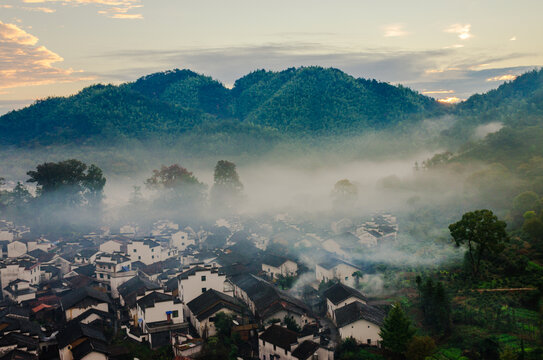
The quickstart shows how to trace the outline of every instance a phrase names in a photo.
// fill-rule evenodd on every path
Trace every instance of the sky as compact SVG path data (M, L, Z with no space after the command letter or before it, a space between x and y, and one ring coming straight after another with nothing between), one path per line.
M408 0L276 0L272 1L244 0L0 0L0 114L23 107L37 100L52 96L67 96L95 83L123 83L153 72L186 68L212 77L231 87L236 79L256 69L280 70L292 67L315 65L338 68L355 77L371 78L405 86L444 101L460 101L475 93L486 92L526 71L543 66L542 23L543 0L458 0L454 1Z

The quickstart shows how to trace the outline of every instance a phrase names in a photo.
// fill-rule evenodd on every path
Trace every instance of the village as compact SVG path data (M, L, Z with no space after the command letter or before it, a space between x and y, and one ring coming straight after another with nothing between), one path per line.
M370 248L381 242L393 241L398 231L396 217L383 213L364 219L343 219L319 226L306 222L296 222L287 214L279 214L268 222L242 221L238 218L220 219L209 228L182 226L168 220L157 221L146 230L133 223L114 228L105 227L74 239L51 239L33 236L29 227L0 220L0 281L3 299L0 305L0 359L126 359L130 348L122 343L138 344L153 350L170 346L176 359L191 359L200 357L207 341L226 327L243 341L236 357L246 359L306 359L331 360L340 341L350 338L369 348L379 348L380 330L387 308L367 297L361 289L360 279L365 271L352 255L354 249Z

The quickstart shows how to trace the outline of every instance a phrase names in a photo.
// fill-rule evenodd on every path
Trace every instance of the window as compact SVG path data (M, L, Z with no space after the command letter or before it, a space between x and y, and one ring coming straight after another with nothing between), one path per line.
M347 277L346 275L345 280L348 280L348 276Z
M215 321L215 317L210 317L209 320L210 322L214 323Z
M154 248L150 250L152 251L153 252L154 252Z
M138 260L141 260L141 256L138 256Z
M275 352L276 350L276 345L273 345L273 348Z
M367 344L370 345L371 345L371 339L367 339Z
M285 355L287 355L287 349L285 349Z
M138 251L135 249L133 249L133 252L136 253Z
M154 259L154 255L152 255L152 259Z
M206 276L204 275L202 276L201 277L201 281L206 281Z
M202 293L205 293L206 292L206 288L204 288L206 287L202 288Z
M178 310L176 310L172 312L172 316L173 318L177 318L179 315L179 314Z

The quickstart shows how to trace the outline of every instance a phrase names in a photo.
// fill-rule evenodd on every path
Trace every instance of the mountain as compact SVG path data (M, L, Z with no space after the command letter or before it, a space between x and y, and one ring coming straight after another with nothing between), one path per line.
M0 143L14 145L32 145L99 143L129 139L170 138L180 134L203 135L210 131L222 137L240 132L254 136L272 137L285 132L292 136L345 133L388 128L400 123L412 122L444 111L444 107L434 100L402 86L395 86L373 80L357 79L336 69L315 67L301 67L278 72L259 70L238 79L230 90L217 81L189 70L174 70L145 76L134 82L120 85L95 85L84 89L76 95L41 100L26 108L0 116Z

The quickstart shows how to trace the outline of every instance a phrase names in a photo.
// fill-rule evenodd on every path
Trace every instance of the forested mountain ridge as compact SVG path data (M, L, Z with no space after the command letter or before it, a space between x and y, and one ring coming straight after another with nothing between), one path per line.
M260 70L249 74L236 81L232 90L211 78L188 70L175 70L148 75L133 82L120 85L95 85L84 89L76 95L65 97L57 97L41 100L26 108L8 113L0 118L0 143L15 145L40 144L40 145L96 142L119 139L144 139L185 133L189 130L204 132L210 128L219 133L223 124L225 132L248 131L256 135L260 132L268 133L272 131L288 132L293 136L344 133L348 131L362 132L369 129L383 129L402 122L413 121L443 112L445 108L433 99L401 86L395 86L373 80L357 79L336 69L326 69L318 67L305 67L276 72Z

